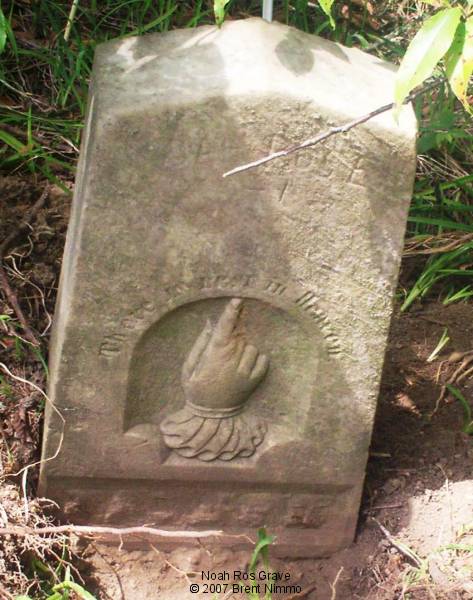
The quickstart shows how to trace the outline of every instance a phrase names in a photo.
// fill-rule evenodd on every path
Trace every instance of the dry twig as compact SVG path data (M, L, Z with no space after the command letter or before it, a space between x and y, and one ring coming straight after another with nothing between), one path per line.
M372 517L373 521L375 521L379 528L391 545L397 549L398 551L415 564L415 566L419 568L421 567L421 563L419 559L414 552L413 552L405 545L395 539L390 533L376 518Z
M336 593L337 595L336 587L340 577L344 569L343 565L339 570L334 580L330 585L332 592L331 596L331 600L336 600Z
M67 21L66 28L64 34L64 41L68 42L75 17L77 10L79 2L79 0L73 0Z
M457 234L449 234L441 237L437 236L432 236L420 241L414 239L406 241L406 245L402 255L405 257L419 255L426 255L449 252L473 240L473 234L469 233L458 236ZM439 239L444 240L451 240L443 245L438 245ZM431 243L436 245L430 246Z
M318 135L284 149L274 152L259 159L243 165L238 166L223 174L223 178L258 167L275 159L287 156L297 151L311 147L325 141L335 135L347 132L354 128L395 107L395 103L393 102L376 109L366 114L340 126L332 127ZM407 104L419 96L433 89L443 83L443 80L437 80L412 93L404 100L403 104Z
M0 594L2 594L4 599L13 600L16 598L0 583Z
M206 537L248 538L244 535L238 535L226 534L220 530L188 531L174 531L159 529L147 526L140 526L119 528L113 527L99 526L61 525L59 526L31 527L24 527L16 526L0 528L0 536L10 535L23 537L30 536L38 536L52 534L74 534L78 536L108 535L121 537L127 535L140 535L158 537L167 537L190 538L196 539Z
M463 358L461 363L447 381L442 387L434 408L430 416L433 416L438 410L441 402L447 394L447 385L452 385L455 383L459 383L471 374L473 373L473 366L466 370L465 370L473 361L472 351L468 351L463 353L458 353L458 357L455 361ZM454 362L451 358L448 362Z

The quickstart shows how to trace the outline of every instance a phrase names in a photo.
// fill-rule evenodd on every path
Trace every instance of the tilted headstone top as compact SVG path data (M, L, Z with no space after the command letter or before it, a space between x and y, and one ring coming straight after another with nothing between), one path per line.
M64 432L60 455L42 465L41 493L57 501L71 522L121 526L150 524L173 530L221 529L230 534L253 534L262 524L277 535L277 551L296 556L324 555L352 542L355 529L414 172L416 124L410 107L403 110L398 124L389 112L315 147L229 178L221 177L227 170L357 117L390 101L395 68L376 58L276 23L252 19L225 23L221 30L210 26L111 42L98 47L52 340L50 397L65 419L65 429L54 410L47 413L43 458L53 457Z

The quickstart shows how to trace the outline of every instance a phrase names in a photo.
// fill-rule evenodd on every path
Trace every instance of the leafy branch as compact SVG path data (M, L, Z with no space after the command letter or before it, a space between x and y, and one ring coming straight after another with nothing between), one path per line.
M468 101L468 85L473 73L473 0L466 0L467 8L459 4L453 5L447 0L429 0L425 3L443 7L426 20L409 45L402 61L396 77L395 90L395 101L397 111L411 90L420 85L433 74L434 70L443 58L447 79L453 92L467 111L471 114L472 110Z

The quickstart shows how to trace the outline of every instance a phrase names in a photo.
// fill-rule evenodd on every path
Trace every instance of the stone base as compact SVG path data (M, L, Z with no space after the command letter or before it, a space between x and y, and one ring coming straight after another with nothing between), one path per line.
M239 485L231 486L223 482L206 485L200 482L168 483L158 486L156 482L108 480L80 480L72 479L54 480L50 484L54 492L53 500L64 508L57 516L79 525L92 525L121 528L147 526L168 531L191 532L219 531L222 535L201 537L207 546L250 550L254 545L258 528L265 526L269 534L277 536L272 548L272 554L281 557L324 557L350 544L354 539L360 490L349 487L343 491L343 486L324 486L316 493L307 489L296 490L298 486L284 486L269 484L265 487ZM143 533L123 535L123 541L129 548L146 547L151 542L160 549L171 550L177 547L199 545L195 537L159 537ZM118 536L105 533L101 540L116 544Z

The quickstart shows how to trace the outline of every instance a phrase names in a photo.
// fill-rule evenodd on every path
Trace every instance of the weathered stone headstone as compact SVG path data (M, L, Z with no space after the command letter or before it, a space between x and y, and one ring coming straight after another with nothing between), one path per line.
M302 556L327 554L353 540L414 171L415 122L410 109L404 109L397 125L389 112L321 145L230 178L221 175L231 168L363 114L391 100L394 68L378 59L275 23L251 19L224 24L223 28L205 27L107 43L98 49L60 289L51 354L51 398L65 419L65 429L54 410L47 413L43 459L54 455L64 432L60 455L44 463L41 478L42 493L57 501L72 522L121 525L153 524L168 529L221 529L230 534L251 533L262 524L278 536L279 552Z

